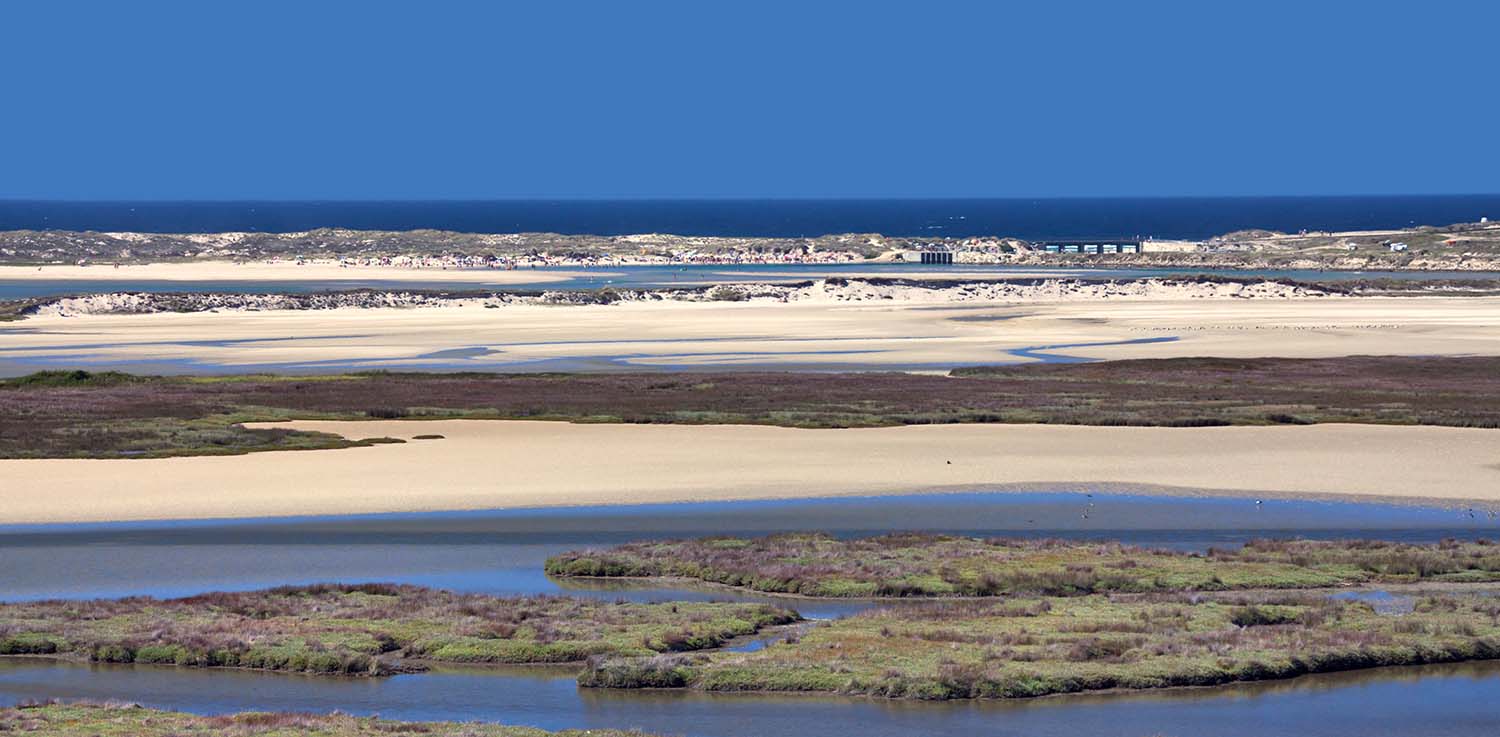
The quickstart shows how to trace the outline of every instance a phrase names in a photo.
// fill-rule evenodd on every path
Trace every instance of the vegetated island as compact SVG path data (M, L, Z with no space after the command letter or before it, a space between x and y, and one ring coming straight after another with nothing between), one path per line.
M902 533L846 540L820 533L790 533L757 538L722 537L630 543L603 550L566 552L547 558L545 572L558 577L686 578L760 592L820 597L895 597L1074 596L1092 594L1311 588L1425 581L1451 583L1500 582L1500 547L1486 542L1452 542L1436 546L1379 542L1253 541L1237 549L1211 549L1203 555L1110 543L1023 539L986 539L919 533Z
M681 602L645 604L550 596L498 597L389 584L328 584L231 593L212 593L166 601L142 596L115 600L55 601L0 604L0 655L30 655L97 662L240 668L319 674L374 676L425 669L425 663L476 663L499 664L575 663L600 654L635 655L719 647L727 640L798 620L791 610L760 604Z
M1025 697L1107 689L1213 685L1336 670L1500 658L1500 599L1473 593L1500 574L1500 548L1484 542L1413 545L1362 541L1253 543L1243 551L1195 555L1128 548L1109 543L988 541L901 534L854 542L809 535L749 540L722 538L671 544L684 561L699 553L734 557L757 569L755 580L786 579L783 590L892 593L885 606L834 621L802 622L791 608L740 603L611 603L555 597L494 598L383 584L326 585L160 600L146 598L0 604L0 654L199 667L238 667L332 675L380 676L437 662L496 663L575 662L587 655L577 680L583 687L818 692L929 699ZM1384 613L1348 594L1395 582L1420 583L1404 613ZM730 638L793 623L761 650L739 651L720 648ZM915 601L910 597L946 586L976 596ZM1310 587L1354 583L1337 596Z
M1037 423L1085 425L1194 426L1305 424L1334 422L1500 428L1500 357L1344 357L1319 359L1146 359L1077 364L1035 364L959 369L945 376L892 373L775 373L471 374L371 373L310 376L151 377L109 372L58 371L0 380L0 458L122 458L225 454L278 450L343 448L390 440L271 428L246 428L242 423L300 419L514 419L620 423L751 424L809 428L838 428L950 423Z
M411 722L341 714L319 715L296 713L249 712L219 716L204 716L146 708L132 704L47 702L25 704L10 708L0 708L0 732L45 735L52 737L220 737L227 735L250 737L385 737L394 734L419 734L431 737L650 737L639 731L597 729L551 732L533 728L495 725L476 722Z
M922 699L1011 698L1105 690L1203 686L1375 667L1453 662L1500 658L1500 601L1485 596L1436 594L1419 597L1410 613L1398 616L1378 614L1369 603L1296 593L1249 593L1132 595L964 600L877 609L818 625L756 651L629 658L594 657L579 677L580 686L615 688L687 688L704 691L839 693Z
M784 535L751 540L734 538L630 545L604 552L570 554L550 559L546 569L555 575L679 575L757 590L831 596L972 596L976 598L887 607L816 625L758 651L676 656L592 658L578 681L584 686L618 688L667 687L719 691L827 692L927 699L1027 697L1094 690L1202 686L1348 669L1500 658L1500 600L1461 593L1422 594L1402 616L1379 614L1366 602L1289 589L1377 582L1461 582L1492 581L1500 574L1500 549L1486 542L1421 546L1373 542L1255 542L1238 551L1214 551L1201 555L1151 551L1104 543L994 540L903 534L847 542L820 535Z
M481 234L433 230L381 231L326 229L285 233L236 232L191 234L121 233L25 230L0 232L0 264L27 265L92 263L123 264L189 260L210 261L316 260L351 266L504 269L555 266L693 264L873 263L909 260L924 250L950 253L955 262L1036 265L1166 266L1178 267L1355 269L1500 270L1500 223L1480 222L1390 230L1284 233L1262 230L1237 231L1200 241L1131 241L1139 252L1068 253L1048 251L1047 244L1001 235L965 238L895 237L876 234L840 234L801 238L702 237L655 234L608 236L543 233Z

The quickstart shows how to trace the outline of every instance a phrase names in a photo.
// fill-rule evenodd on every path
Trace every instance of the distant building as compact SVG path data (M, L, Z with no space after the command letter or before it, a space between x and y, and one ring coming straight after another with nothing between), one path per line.
M1394 242L1389 245L1390 252L1400 252L1408 250L1408 244L1401 242Z
M954 253L950 251L905 251L900 253L900 258L903 262L927 264L954 264Z
M1140 244L1140 251L1161 252L1191 252L1201 250L1204 244L1200 241L1180 240L1166 240L1148 239Z
M1046 253L1092 254L1094 255L1111 254L1140 253L1141 245L1137 243L1051 243L1042 245Z

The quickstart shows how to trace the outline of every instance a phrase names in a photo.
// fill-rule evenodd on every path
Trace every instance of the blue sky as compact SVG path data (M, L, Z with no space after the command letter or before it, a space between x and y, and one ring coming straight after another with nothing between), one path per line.
M408 199L550 197L862 197L1476 193L1500 191L1500 61L1493 55L1500 2L1209 2L565 2L85 2L21 0L0 4L0 197L41 199Z

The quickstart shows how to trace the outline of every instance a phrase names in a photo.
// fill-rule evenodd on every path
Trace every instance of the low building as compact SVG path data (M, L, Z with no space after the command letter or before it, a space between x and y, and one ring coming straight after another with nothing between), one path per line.
M922 251L903 251L898 255L901 261L908 263L935 264L954 264L954 253L950 251L938 251L924 250Z
M1189 252L1201 250L1204 244L1200 241L1182 240L1167 240L1147 239L1140 244L1140 251L1145 252Z
M1046 253L1087 254L1098 255L1109 254L1140 253L1140 244L1136 243L1050 243L1042 245Z

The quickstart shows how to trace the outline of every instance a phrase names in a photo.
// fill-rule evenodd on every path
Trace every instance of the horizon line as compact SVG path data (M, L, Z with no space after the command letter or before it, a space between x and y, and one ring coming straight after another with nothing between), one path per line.
M884 202L925 201L944 202L1127 200L1227 200L1448 198L1500 197L1500 191L1492 192L1321 194L1230 194L1066 195L856 196L545 196L446 198L208 198L184 199L158 198L66 198L0 197L0 204L339 204L523 203L530 202L608 203L631 202Z

